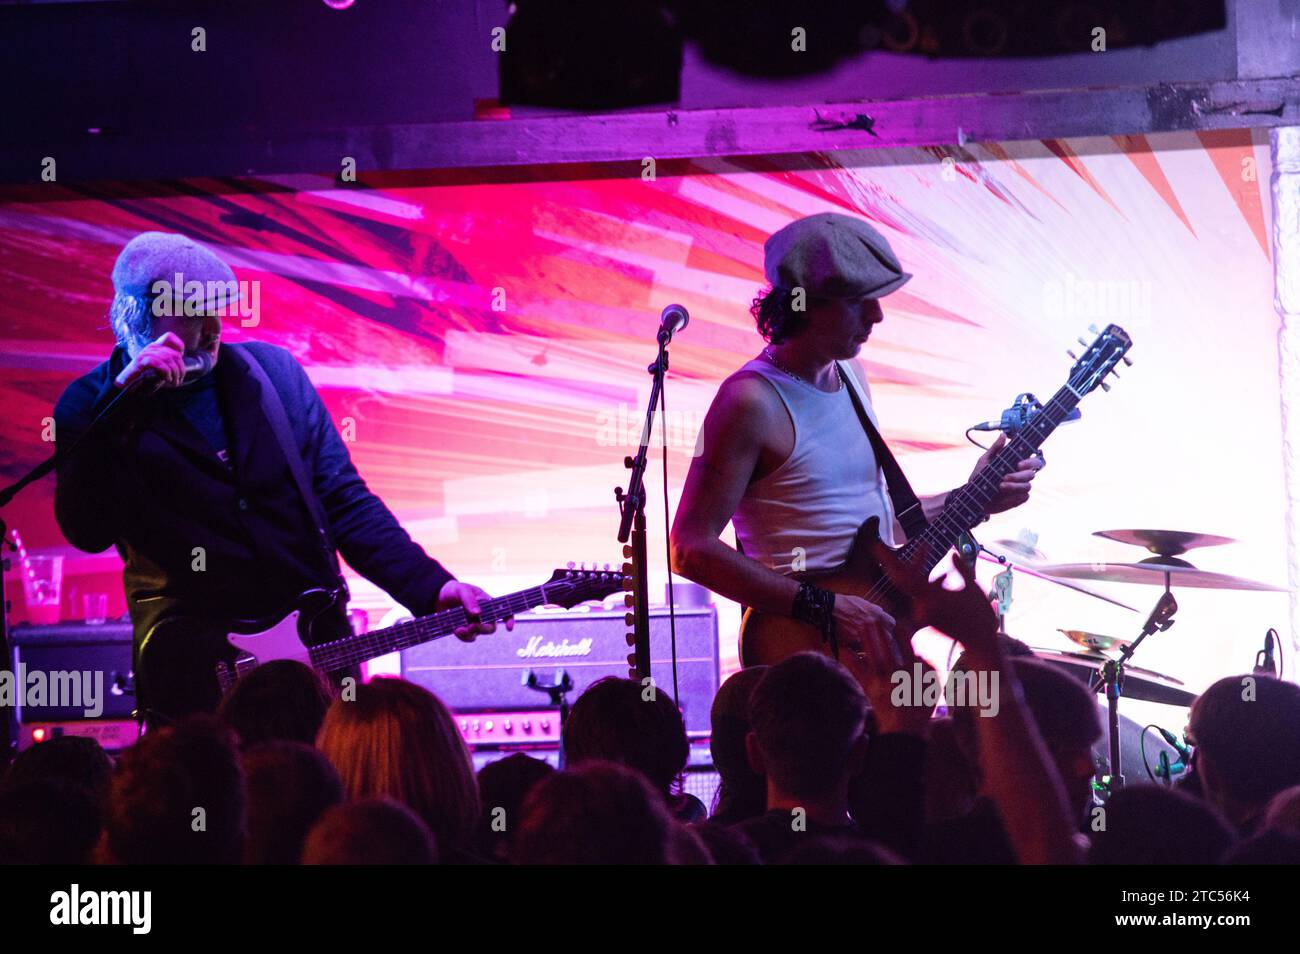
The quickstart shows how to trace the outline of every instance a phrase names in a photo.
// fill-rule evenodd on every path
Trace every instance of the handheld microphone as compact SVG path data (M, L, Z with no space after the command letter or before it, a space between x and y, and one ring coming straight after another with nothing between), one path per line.
M181 385L188 384L202 377L211 371L215 363L213 357L207 352L185 353L183 360L185 374ZM147 368L137 379L127 386L128 391L141 391L151 394L161 389L165 377L157 369Z
M658 338L661 343L665 345L669 343L677 332L682 330L689 324L689 315L686 309L679 304L670 304L664 308L661 314L661 321Z

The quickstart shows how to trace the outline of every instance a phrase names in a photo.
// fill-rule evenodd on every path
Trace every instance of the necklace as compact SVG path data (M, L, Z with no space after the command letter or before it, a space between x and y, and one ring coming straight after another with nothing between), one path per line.
M803 383L822 391L815 383L783 366L776 358L770 345L763 349L763 355L779 370L788 376ZM844 384L842 377L837 373L836 378L837 386L834 392L822 392L825 393L837 393L843 388Z

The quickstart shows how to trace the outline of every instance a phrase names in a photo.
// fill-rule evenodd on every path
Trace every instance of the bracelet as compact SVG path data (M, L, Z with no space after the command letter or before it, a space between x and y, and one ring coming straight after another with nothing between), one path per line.
M833 613L835 598L834 592L804 582L801 583L793 601L791 613L792 618L812 626L821 632L824 640L830 642L833 653L837 655L838 646L836 637Z

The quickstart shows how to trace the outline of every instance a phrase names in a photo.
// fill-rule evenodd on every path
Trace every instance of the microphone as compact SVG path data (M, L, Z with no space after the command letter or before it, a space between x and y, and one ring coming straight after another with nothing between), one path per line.
M213 357L208 352L187 352L183 358L185 374L181 385L188 384L202 377L211 371L215 363ZM157 370L149 367L134 381L128 386L127 390L133 392L141 391L151 394L161 389L165 377Z
M970 431L1006 431L1012 434L1024 426L1025 420L1017 407L1004 411L1002 419L998 421L986 421L971 427ZM1076 407L1068 413L1061 423L1070 423L1081 419L1081 409Z
M1190 762L1191 756L1191 752L1174 733L1162 727L1156 726L1156 727L1168 745L1177 751L1181 761L1185 763Z
M1257 674L1277 675L1277 667L1274 654L1275 642L1277 635L1276 630L1270 628L1265 635L1263 650L1257 654L1255 666L1253 671Z
M689 315L686 309L679 304L670 304L664 308L661 314L661 322L658 337L660 343L665 345L669 343L677 332L682 330L689 324Z

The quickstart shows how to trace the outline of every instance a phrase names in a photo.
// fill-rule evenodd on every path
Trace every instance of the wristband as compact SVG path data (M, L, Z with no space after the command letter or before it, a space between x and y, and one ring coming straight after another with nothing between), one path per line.
M830 642L833 655L838 655L838 650L833 613L835 598L834 592L803 582L799 587L793 602L791 613L792 618L812 626L822 634L823 640Z

